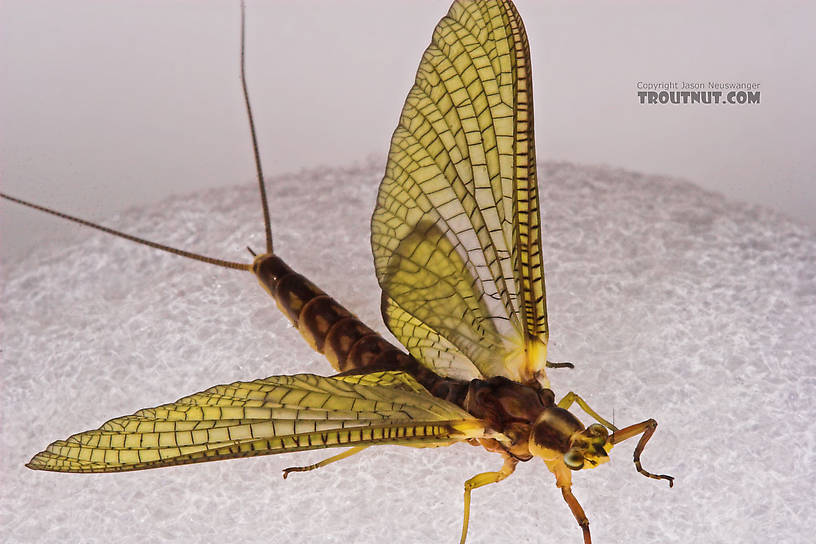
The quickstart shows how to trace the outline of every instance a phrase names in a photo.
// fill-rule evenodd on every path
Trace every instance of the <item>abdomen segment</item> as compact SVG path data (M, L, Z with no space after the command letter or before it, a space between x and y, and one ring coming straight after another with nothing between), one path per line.
M467 390L467 383L440 377L420 364L411 356L405 353L363 323L343 306L302 275L296 272L277 256L266 254L257 256L252 266L252 270L265 290L274 298L278 306L313 349L324 355L338 372L349 374L379 370L402 370L411 374L434 395L461 405Z

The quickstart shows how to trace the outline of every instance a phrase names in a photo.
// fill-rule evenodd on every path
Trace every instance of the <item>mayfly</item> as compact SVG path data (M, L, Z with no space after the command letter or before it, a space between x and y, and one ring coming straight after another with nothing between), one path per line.
M640 474L673 484L673 478L643 470L639 457L658 424L652 419L618 429L572 391L556 402L545 368L572 365L547 361L548 328L543 271L533 123L531 66L527 37L518 12L510 0L457 0L436 28L424 54L395 131L371 223L371 241L385 324L409 353L391 344L309 280L295 271L273 250L268 210L251 111L247 103L266 231L266 250L249 264L216 259L161 245L4 195L7 199L162 250L215 265L252 272L310 346L325 355L337 373L329 377L307 374L280 376L216 386L173 402L110 420L99 428L53 442L26 465L35 470L87 473L129 471L216 460L337 447L349 448L316 464L284 469L284 477L296 471L309 471L346 458L376 444L434 447L469 441L501 456L500 470L478 474L465 482L461 543L466 541L472 490L508 478L519 463L538 457L544 461L581 529L585 544L591 543L588 519L571 489L571 472L604 464L613 445L639 435L633 463ZM597 422L586 427L567 410L575 403Z

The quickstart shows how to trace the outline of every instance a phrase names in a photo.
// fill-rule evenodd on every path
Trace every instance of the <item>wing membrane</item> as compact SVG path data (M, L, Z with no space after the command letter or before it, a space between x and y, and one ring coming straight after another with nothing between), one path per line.
M339 377L322 377L308 374L269 377L265 379L217 386L171 403L108 421L98 429L80 433L53 443L26 465L34 469L64 472L117 472L224 459L343 446L374 444L393 444L417 446L443 445L484 435L485 430L481 422L454 404L434 397L410 376L401 372L379 372L368 374Z
M493 322L484 318L488 313L480 286L467 272L465 265L448 239L434 223L420 222L414 232L402 240L390 260L383 282L389 286L388 296L400 301L401 309L422 322L426 329L446 331L447 341L456 346L457 351L488 375L501 373L502 360L496 357L502 347L502 339Z
M547 321L541 251L528 44L521 20L510 1L457 1L438 25L421 61L414 86L409 93L391 147L372 222L372 245L378 278L384 293L383 313L387 325L416 358L440 374L460 378L500 375L523 382L532 380L546 363ZM423 306L421 298L432 302Z

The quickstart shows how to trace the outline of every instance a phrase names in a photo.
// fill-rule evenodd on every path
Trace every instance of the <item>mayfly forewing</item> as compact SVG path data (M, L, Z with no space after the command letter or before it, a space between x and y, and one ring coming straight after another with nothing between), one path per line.
M436 28L432 42L424 54L394 135L372 222L372 244L378 278L384 293L383 313L388 327L419 361L441 374L461 378L501 376L527 383L545 378L547 329L540 244L528 45L520 18L510 2L455 2Z

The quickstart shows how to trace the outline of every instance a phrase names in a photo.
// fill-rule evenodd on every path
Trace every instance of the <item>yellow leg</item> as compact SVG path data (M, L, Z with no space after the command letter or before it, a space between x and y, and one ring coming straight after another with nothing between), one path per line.
M518 460L506 454L505 453L504 464L498 472L487 472L476 475L465 482L464 487L464 518L460 544L465 544L468 529L471 494L472 490L483 486L501 481L513 473L518 462Z
M570 390L557 404L561 409L567 409L575 402L589 415L597 421L614 432L618 430L614 425L603 418L595 411L578 395Z
M369 446L356 446L358 447L353 447L341 453L314 464L305 466L290 467L283 470L283 478L286 479L290 472L304 472L314 470L340 460L344 459L362 451Z

